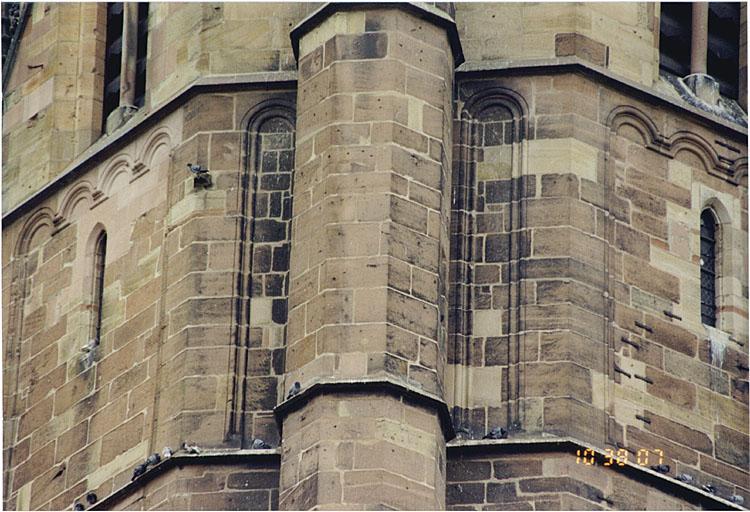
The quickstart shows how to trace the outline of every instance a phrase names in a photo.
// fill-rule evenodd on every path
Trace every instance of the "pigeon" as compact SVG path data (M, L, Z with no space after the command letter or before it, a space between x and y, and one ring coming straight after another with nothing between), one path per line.
M81 511L85 510L85 507L79 502L75 502L73 508L73 510L77 511Z
M171 448L167 446L166 448L165 446L162 452L162 459L167 460L165 459L169 459L172 456L173 452Z
M211 178L209 174L209 170L201 167L201 165L188 163L187 166L190 171L194 177L194 185L197 186L210 187L212 183L211 182Z
M160 463L161 462L161 458L159 454L157 453L153 453L146 459L145 463L149 466L154 466Z
M201 451L198 446L194 445L191 445L186 442L183 442L182 447L183 450L190 454L195 454L197 455L201 453Z
M653 471L664 474L669 473L671 467L667 464L657 464L659 465L654 465L649 468L653 470Z
M138 465L134 468L133 473L131 480L132 481L136 480L139 477L145 473L147 469L147 465L144 463Z
M684 473L679 473L676 478L681 481L688 484L692 484L694 483L694 479L691 475Z
M508 433L504 428L500 427L495 427L487 434L482 439L503 439L507 438Z
M261 439L253 439L251 447L251 449L269 449L272 447L271 446Z
M286 398L287 400L293 397L298 394L301 390L301 386L299 381L295 381L288 393Z
M94 504L98 501L98 497L95 493L90 491L86 495L86 500L89 505L93 505Z
M187 166L191 172L197 175L200 175L208 172L208 170L207 169L203 169L201 165L197 164L187 163Z
M744 504L744 497L740 495L732 495L729 499L731 502L741 506Z
M702 488L703 490L711 494L715 494L716 492L716 488L711 484L706 484L702 486Z
M457 438L462 439L471 439L472 437L471 433L468 429L461 427L462 428L455 429L456 435Z

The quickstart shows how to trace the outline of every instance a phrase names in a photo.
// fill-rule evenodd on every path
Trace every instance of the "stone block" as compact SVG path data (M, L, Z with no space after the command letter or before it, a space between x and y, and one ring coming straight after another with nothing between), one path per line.
M726 427L722 425L715 425L715 443L716 457L723 461L740 468L747 468L750 464L750 451L747 433L742 433Z
M623 268L626 281L648 292L673 302L680 302L680 283L678 278L670 274L631 256L625 255L623 259Z
M697 337L691 332L675 324L658 319L650 315L646 315L644 323L652 328L653 332L645 332L643 336L665 347L682 353L692 357L696 355L698 342ZM629 328L633 329L632 324Z
M330 68L332 93L349 93L382 91L405 92L406 78L406 69L403 63L394 60L377 59L368 61L334 61Z
M626 175L626 183L634 188L664 199L684 208L691 208L691 195L690 191L684 188L650 174L639 171L633 168L628 168Z
M544 174L541 179L542 193L542 197L557 197L562 196L575 198L579 197L579 188L578 177L574 174L571 173L567 174Z
M388 48L388 33L377 32L379 33L347 34L339 34L328 40L325 44L325 58L324 67L328 67L333 61L352 60L379 59L385 58Z
M407 98L393 94L367 94L364 93L355 95L354 102L354 122L360 122L383 121L392 121L402 125L408 125L409 120L408 115L408 103Z
M484 503L485 493L485 483L451 483L446 486L446 505L475 504Z
M547 493L558 492L562 493L567 492L579 497L595 502L599 501L599 496L603 495L601 490L593 486L575 479L565 476L559 477L549 477L522 479L519 483L520 492L534 492L538 493L543 492Z
M651 423L646 426L647 430L666 438L680 443L705 453L711 454L713 450L713 443L706 433L691 428L649 411L647 411L643 414L650 419Z
M100 465L106 464L122 453L133 447L141 441L143 436L144 422L144 415L141 414L124 423L102 438Z
M559 33L555 35L555 56L559 57L570 56L576 56L600 66L607 66L609 58L609 50L607 46L584 35L577 33Z
M527 364L525 371L525 388L526 396L532 397L569 396L581 401L590 403L592 398L591 378L589 370L574 363L564 362L556 362L552 364Z
M648 384L647 388L648 392L656 396L681 407L688 409L694 409L696 402L696 394L695 385L673 377L665 373L647 366L646 371L646 377L654 382Z
M183 132L183 140L186 140L196 133L208 131L224 131L232 129L233 111L233 99L230 95L209 94L196 96L185 108Z
M619 222L615 222L615 243L618 248L638 258L648 261L650 256L650 241L648 236L627 226Z
M319 72L323 67L323 52L324 46L321 45L300 59L299 66L300 83L308 80Z
M487 485L487 492L486 501L490 503L503 503L518 499L516 487L516 483L497 483L489 482Z
M518 459L514 458L505 460L498 460L493 462L493 478L499 480L519 477L538 476L542 476L542 460L536 458Z
M446 475L447 480L451 482L478 481L490 479L492 474L492 467L490 461L460 460L450 460L447 462Z

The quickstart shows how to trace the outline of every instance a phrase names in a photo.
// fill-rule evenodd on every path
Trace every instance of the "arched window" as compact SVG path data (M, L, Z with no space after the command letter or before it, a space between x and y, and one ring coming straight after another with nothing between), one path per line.
M107 236L106 232L102 232L97 239L95 245L94 254L92 302L93 311L90 338L94 345L99 345L101 334L105 267L106 247Z
M716 281L717 277L716 266L718 222L715 215L711 209L706 209L701 213L700 224L700 266L701 302L701 317L702 323L709 326L716 327Z

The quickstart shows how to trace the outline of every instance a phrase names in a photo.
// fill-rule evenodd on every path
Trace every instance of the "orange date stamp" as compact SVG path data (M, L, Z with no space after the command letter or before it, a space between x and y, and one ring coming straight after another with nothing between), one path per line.
M620 449L616 450L609 448L605 449L606 454L602 454L590 448L578 449L576 452L576 464L593 465L600 464L604 466L625 466L633 455L632 453L625 449ZM661 465L664 460L664 452L660 449L648 449L640 448L634 455L635 459L633 462L640 466Z

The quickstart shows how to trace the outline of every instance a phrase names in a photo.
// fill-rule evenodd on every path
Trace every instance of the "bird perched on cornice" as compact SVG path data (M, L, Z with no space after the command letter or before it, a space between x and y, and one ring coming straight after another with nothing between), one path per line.
M147 464L145 463L141 463L134 468L133 473L131 480L132 481L136 480L139 477L145 473L147 469Z
M197 455L201 453L201 452L200 448L196 445L191 445L186 442L183 442L182 447L183 450L190 454L195 454Z
M269 449L272 447L271 446L261 439L255 438L252 442L251 449Z
M77 511L81 511L86 509L85 508L80 502L75 502L73 506L73 510Z
M691 475L684 473L679 473L676 478L684 483L693 484L695 480L694 479Z
M495 427L488 433L482 439L507 439L508 433L504 428L500 427Z
M161 458L159 454L157 453L153 453L146 459L145 463L149 466L154 466L160 463L161 462Z
M287 400L297 395L301 390L301 386L300 382L297 381L296 380L290 389L286 397Z
M666 464L657 464L659 465L654 465L649 468L653 470L654 471L664 474L669 473L670 469L670 466Z
M729 499L731 502L741 506L744 504L744 497L740 495L732 495Z
M86 500L89 505L93 505L94 504L98 501L98 497L95 493L90 491L86 495Z
M201 165L197 164L187 163L187 167L194 176L194 186L200 186L207 187L211 185L211 178L208 169L203 169Z
M716 489L713 485L709 483L702 486L702 489L707 492L711 494L716 494Z
M470 431L467 429L463 427L455 428L456 438L461 439L472 439L472 435Z
M162 452L162 459L168 459L172 456L173 452L173 450L169 447L167 446L166 448L165 446Z

